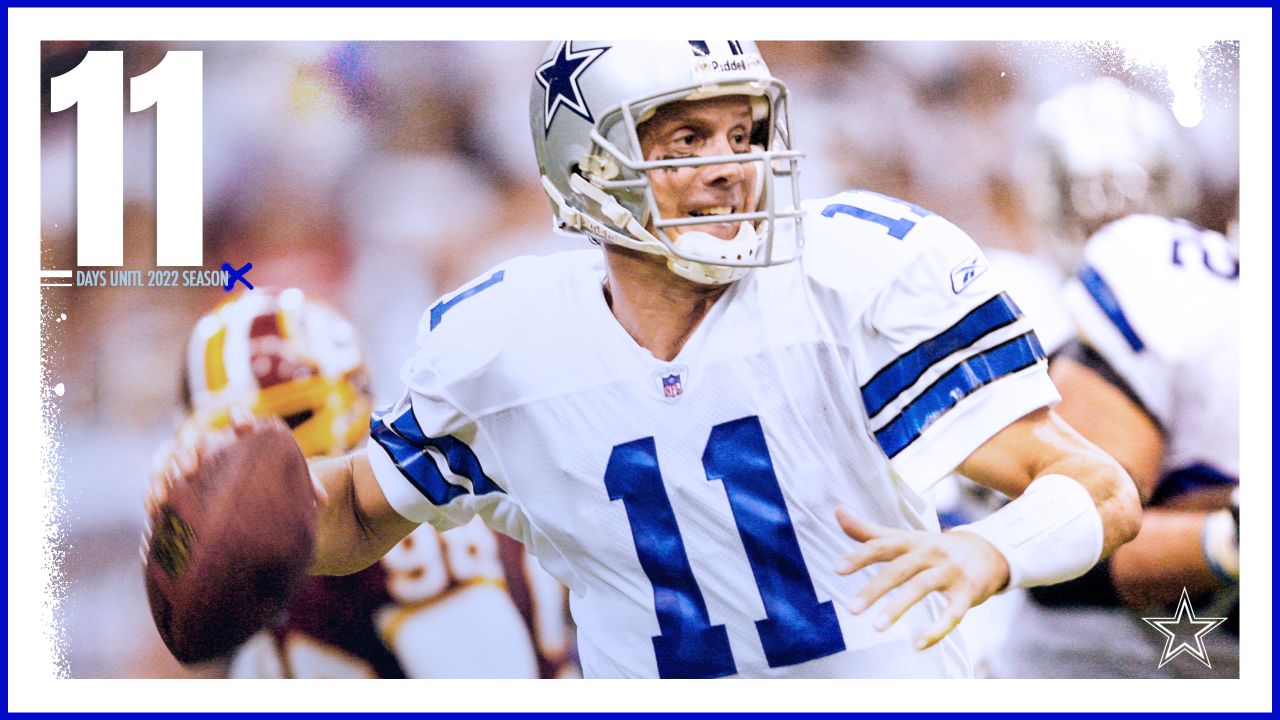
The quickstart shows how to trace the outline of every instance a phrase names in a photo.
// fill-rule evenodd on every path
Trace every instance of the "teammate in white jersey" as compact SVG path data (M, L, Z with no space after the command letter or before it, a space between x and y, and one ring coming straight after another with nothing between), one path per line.
M1052 588L1035 589L994 663L998 676L1016 677L1238 677L1239 663L1235 613L1239 574L1238 474L1239 470L1239 263L1234 245L1221 235L1179 220L1139 214L1106 226L1086 247L1082 269L1067 291L1066 303L1081 336L1053 360L1052 375L1063 394L1062 417L1127 467L1147 504L1140 536L1081 578ZM1228 625L1202 638L1204 657L1188 654L1167 659L1160 655L1166 639L1141 617L1171 617L1185 587L1199 617L1230 617Z
M1073 266L1063 304L1078 334L1053 360L1051 374L1065 398L1057 411L1084 435L1117 458L1136 481L1147 507L1140 536L1077 581L1032 591L1007 640L991 662L997 675L1008 677L1238 677L1238 647L1231 624L1204 637L1205 659L1186 654L1161 662L1165 638L1141 618L1167 616L1186 588L1200 617L1232 615L1238 580L1238 511L1234 497L1239 467L1239 265L1234 245L1220 234L1145 213L1185 211L1192 180L1171 113L1110 79L1101 79L1067 90L1042 104L1037 114L1046 167L1056 168L1054 180L1045 182L1045 214L1060 223L1056 255ZM1078 241L1099 229L1086 244Z
M583 671L593 677L961 677L969 672L964 651L949 633L967 609L1006 587L1058 582L1081 574L1137 532L1138 494L1123 469L1046 409L1058 399L1030 324L983 270L979 251L962 231L920 207L862 191L801 203L785 86L770 75L753 42L553 42L534 73L531 112L535 149L557 224L604 247L503 264L436 303L423 315L402 401L376 415L367 452L313 466L327 490L314 571L350 573L372 562L421 522L447 529L479 515L492 527L522 540L548 571L569 586ZM955 468L1017 499L986 520L941 534L926 491Z
M1178 507L1192 509L1196 530L1186 561L1171 551L1174 537L1184 537L1183 527L1152 523L1110 565L1121 594L1136 604L1176 601L1182 587L1199 594L1238 581L1238 552L1230 538L1237 532L1230 510L1239 478L1239 262L1236 247L1223 236L1182 221L1137 214L1104 228L1087 246L1083 268L1068 290L1067 305L1079 328L1081 341L1053 373L1063 387L1082 397L1097 397L1082 386L1102 380L1129 402L1129 415L1112 423L1086 422L1086 403L1073 400L1067 406L1078 426L1095 425L1087 434L1116 449L1114 455L1130 470L1144 498L1154 506L1148 516L1179 517ZM1141 566L1142 553L1162 548L1160 567L1152 569ZM1221 508L1206 514L1193 509Z

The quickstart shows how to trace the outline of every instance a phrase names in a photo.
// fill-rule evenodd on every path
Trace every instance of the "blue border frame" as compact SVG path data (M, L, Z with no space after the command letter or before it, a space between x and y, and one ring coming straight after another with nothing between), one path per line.
M342 1L311 1L307 3L255 3L251 1L214 3L176 3L161 0L114 4L89 3L85 1L46 4L36 0L10 0L5 3L10 8L206 8L362 8ZM789 8L778 1L744 0L732 4L684 3L674 0L655 0L650 3L615 1L611 3L588 3L578 0L558 0L547 9L578 8L702 8ZM560 717L565 712L476 712L470 715L459 712L361 712L357 714L336 712L328 715L350 717L391 717L397 719L426 715L471 720L486 720L501 717ZM871 8L1084 8L1091 6L1117 7L1101 3L988 3L969 5L954 3L907 3L867 4ZM899 719L932 719L938 717L988 717L990 712L864 712L804 712L815 720L849 716L892 717ZM382 0L375 8L542 8L532 0L521 3L450 3L430 4ZM594 717L610 717L635 720L672 716L666 712L575 712L574 716L585 720ZM1098 716L1092 712L1009 712L1006 717L1045 716L1063 720L1083 719ZM1125 3L1122 8L1218 8L1208 3L1158 3ZM31 717L73 717L102 715L94 712L13 712L9 714ZM1265 716L1262 712L1179 712L1178 717ZM806 0L795 8L846 8L853 5L835 0ZM688 715L713 715L727 717L765 717L793 715L770 712L720 712L716 715L690 711ZM242 712L171 712L163 714L194 717L243 717ZM1274 1L1235 1L1220 8L1274 8ZM1126 713L1108 715L1125 719L1151 720L1151 714ZM8 57L7 53L4 59L5 85L8 89ZM1275 656L1275 628L1272 624L1272 661ZM9 389L7 383L2 395L8 407ZM9 16L6 12L4 26L8 37ZM9 351L9 335L5 333L4 347ZM5 159L9 161L9 146L5 143ZM9 130L9 119L5 113L5 130ZM1272 278L1275 272L1275 259L1272 259ZM1276 584L1272 578L1272 598ZM9 368L7 351L4 365ZM1275 511L1275 503L1272 499L1272 517ZM10 634L6 623L5 638ZM4 587L10 587L7 576ZM8 270L8 257L4 262Z
M524 2L481 2L425 3L403 0L385 0L365 6L336 0L303 2L244 2L178 3L163 0L104 3L83 1L44 3L34 0L7 0L7 8L179 8L190 7L213 8L286 8L303 7L326 8L515 8L683 8L717 7L716 4L691 2L683 3L672 0L660 0L646 3L633 0L604 0L593 2L585 0L555 0L544 5L528 0ZM969 4L938 2L882 2L859 5L837 0L803 0L792 5L776 0L743 0L733 4L732 8L841 8L854 7L877 8L1070 8L1086 7L1123 8L1200 8L1217 9L1274 7L1274 3L1257 0L1233 0L1220 6L1202 1L1130 2L1119 4L1099 2L1066 3L1043 0L1039 2L988 2Z

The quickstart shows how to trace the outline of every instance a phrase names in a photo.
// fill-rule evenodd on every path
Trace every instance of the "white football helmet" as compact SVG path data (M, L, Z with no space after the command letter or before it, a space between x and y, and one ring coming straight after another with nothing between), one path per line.
M1170 111L1111 77L1101 77L1065 89L1038 105L1035 117L1038 181L1032 189L1035 211L1048 226L1056 259L1074 273L1086 239L1105 224L1131 214L1148 213L1177 218L1192 209L1196 192L1194 150L1184 141Z
M755 44L741 41L696 41L609 43L598 41L561 41L550 44L533 77L530 108L531 129L544 187L549 196L557 229L645 252L667 256L669 268L682 277L705 284L724 284L740 278L749 268L789 262L798 258L803 246L798 205L798 161L802 154L793 149L785 84L771 76ZM636 128L666 103L742 94L750 99L754 124L750 152L731 155L645 161ZM647 174L651 170L750 162L757 166L757 210L721 216L716 221L741 223L737 237L728 241L696 230L672 235L667 229L707 223L706 217L661 217ZM794 232L778 232L779 224L794 225Z
M189 340L185 368L185 392L193 422L202 427L227 427L231 407L241 405L255 415L278 416L287 423L305 456L337 455L352 449L367 438L371 411L371 396L363 357L353 325L330 307L306 296L300 289L292 288L276 292L260 288L240 294L199 319Z

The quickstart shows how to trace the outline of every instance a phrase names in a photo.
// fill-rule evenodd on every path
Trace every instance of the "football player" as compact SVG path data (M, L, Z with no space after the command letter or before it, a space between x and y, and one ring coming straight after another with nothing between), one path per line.
M1083 269L1067 289L1066 303L1080 334L1053 362L1052 375L1064 397L1058 412L1084 435L1113 454L1135 479L1147 506L1140 536L1082 578L1056 587L1035 590L1015 622L1017 629L996 659L996 672L1005 677L1237 677L1239 668L1235 621L1205 638L1207 658L1181 657L1160 665L1162 639L1138 615L1169 616L1157 608L1177 605L1184 587L1203 616L1233 616L1239 576L1238 517L1239 421L1238 257L1234 245L1223 236L1183 221L1137 214L1106 227L1086 246ZM1106 641L1080 644L1080 629Z
M312 466L326 488L314 572L352 573L375 561L422 522L446 530L482 517L489 526L522 540L548 571L569 586L584 675L598 677L932 677L968 675L967 655L951 630L970 607L1006 588L1059 582L1082 574L1138 531L1139 503L1133 483L1120 466L1048 410L1058 399L1030 324L981 267L979 250L962 231L924 208L864 191L801 203L786 86L772 76L753 42L622 42L562 41L551 44L532 75L531 124L542 179L558 227L603 246L505 263L436 302L423 315L402 399L374 415L367 450ZM941 534L928 498L931 485L955 468L1017 500L982 521ZM180 467L199 465L196 449L182 447Z
M378 563L350 576L310 578L282 617L242 646L231 659L230 676L242 678L332 678L553 677L574 672L563 587L533 563L516 541L489 531L479 520L442 534L425 524L400 542ZM371 405L363 355L352 324L338 313L295 288L277 292L257 288L223 304L196 322L186 357L185 398L194 422L209 427L227 427L233 407L242 407L257 415L275 415L284 420L307 457L337 456L350 451L367 436Z
M1185 587L1201 615L1232 616L1238 583L1239 353L1239 261L1235 245L1223 236L1182 221L1142 213L1158 210L1174 213L1187 209L1189 179L1170 113L1108 78L1069 89L1042 104L1037 115L1048 167L1056 168L1057 209L1047 214L1062 223L1058 256L1075 263L1075 277L1066 288L1064 304L1077 334L1052 361L1051 374L1064 397L1057 412L1093 442L1117 458L1135 480L1147 507L1139 537L1078 580L1032 591L1006 643L992 659L996 674L1008 677L1238 677L1238 645L1232 624L1203 638L1206 657L1160 658L1164 639L1139 616L1168 616ZM1104 222L1135 213L1104 226L1085 244L1079 240Z

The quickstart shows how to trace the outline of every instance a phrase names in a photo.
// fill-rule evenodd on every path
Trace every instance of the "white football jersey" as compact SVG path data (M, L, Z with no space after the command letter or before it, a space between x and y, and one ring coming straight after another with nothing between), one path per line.
M1156 495L1166 496L1212 484L1237 482L1239 471L1239 261L1235 249L1224 236L1179 220L1139 214L1104 227L1088 242L1084 267L1067 289L1067 304L1084 341L1097 351L1129 386L1165 436L1164 479Z
M602 292L604 261L599 249L514 259L433 305L422 318L416 354L403 371L408 390L400 402L374 417L368 457L391 505L407 518L449 528L480 514L491 527L521 540L551 574L569 587L583 673L590 677L919 677L968 675L967 657L955 637L921 653L911 643L941 611L941 600L933 594L883 634L870 627L877 608L856 618L842 606L874 573L874 567L843 578L833 568L857 544L841 532L833 511L842 503L866 521L902 528L937 530L928 490L989 437L1025 414L1058 399L1030 324L993 282L980 251L961 230L921 208L870 193L853 192L806 204L804 261L755 270L726 290L672 362L659 360L633 340L612 315Z

